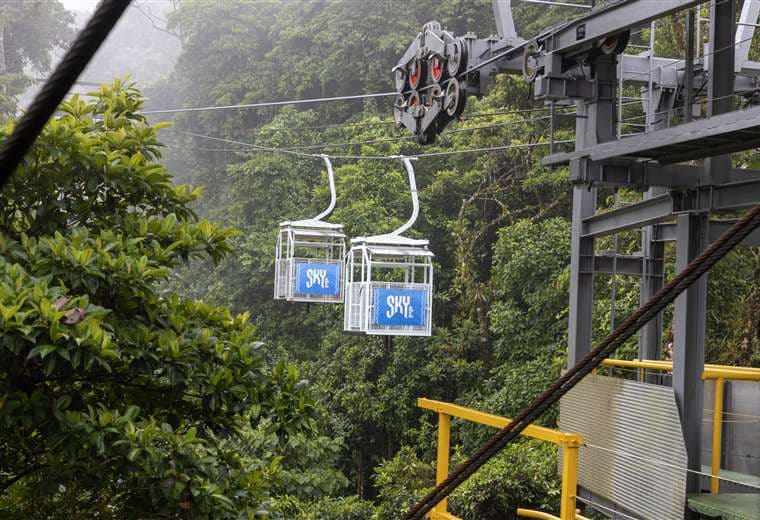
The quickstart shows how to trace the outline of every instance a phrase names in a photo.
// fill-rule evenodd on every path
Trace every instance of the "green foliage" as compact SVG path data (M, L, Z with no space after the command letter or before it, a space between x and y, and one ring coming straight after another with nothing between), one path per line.
M338 458L344 447L341 439L317 435L313 428L289 435L285 443L273 433L270 420L266 420L254 430L248 431L235 443L251 457L266 460L279 459L280 463L277 473L272 475L272 480L269 482L273 496L288 496L303 500L313 500L338 494L346 488L348 481L338 467Z
M569 262L570 242L569 222L562 218L553 218L541 221L523 220L500 230L494 254L493 281L497 300L492 311L492 328L497 339L495 345L499 359L513 363L522 363L534 359L537 354L555 349L561 350L566 327L565 312L567 301L566 284L564 280L565 269Z
M199 195L199 190L172 185L168 172L155 161L161 156L155 128L133 113L142 105L135 87L118 83L100 88L91 103L75 98L62 106L63 117L51 122L0 198L0 326L3 332L0 353L0 508L8 517L27 518L89 517L136 518L152 515L189 518L252 518L265 500L281 454L265 453L254 459L232 441L252 426L268 433L272 445L287 446L314 427L313 408L297 369L283 362L268 368L247 314L232 315L227 309L187 299L162 288L176 268L195 256L219 260L230 252L231 230L197 219L187 205Z
M395 456L379 465L376 470L375 483L378 489L378 496L380 503L377 513L377 518L383 520L403 517L407 510L426 493L430 491L435 480L435 465L420 460L414 450L410 447L405 446L398 451Z
M476 390L465 397L468 407L506 417L515 417L524 407L528 405L559 376L567 363L563 352L553 356L546 354L538 355L535 359L518 363L506 363L495 369L491 377ZM466 423L461 428L461 436L465 448L471 451L489 439L489 432L479 425ZM543 416L539 423L556 429L558 417L558 407L552 407Z
M540 441L527 441L509 445L462 485L450 498L450 510L463 520L518 520L516 509L520 507L555 513L559 511L560 482L557 473L557 447Z
M534 508L543 511L558 511L560 488L557 473L557 463L556 446L538 441L522 441L506 447L500 454L490 461L451 495L449 503L449 510L464 520L488 520L517 519L516 511L518 507ZM389 520L402 517L411 505L431 489L435 474L435 466L420 460L412 449L404 446L393 458L378 466L376 478L380 503L374 518L378 520ZM452 467L462 458L458 454L452 461Z
M290 497L286 497L277 501L272 515L274 519L301 520L366 520L372 518L376 507L369 501L362 500L357 497L324 498L320 500L304 502Z

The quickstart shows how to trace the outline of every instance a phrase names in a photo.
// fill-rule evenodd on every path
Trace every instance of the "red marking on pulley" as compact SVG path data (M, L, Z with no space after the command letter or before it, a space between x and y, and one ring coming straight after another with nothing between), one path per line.
M434 81L438 82L442 78L444 69L444 63L440 56L434 55L431 60L431 75Z
M413 92L410 97L408 102L408 106L411 107L416 106L420 104L420 97L418 93L417 92Z
M600 46L601 49L604 54L608 55L614 52L620 40L620 35L614 35L608 37L603 40Z
M418 61L415 60L411 65L409 75L409 83L411 87L416 89L418 87L421 77L421 67Z

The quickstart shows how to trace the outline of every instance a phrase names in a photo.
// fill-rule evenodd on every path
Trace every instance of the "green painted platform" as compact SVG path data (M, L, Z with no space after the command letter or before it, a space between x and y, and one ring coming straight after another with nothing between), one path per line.
M690 494L688 497L688 504L691 509L709 518L720 518L724 520L760 520L760 494L750 493L712 494Z
M732 480L740 484L744 484L749 487L754 488L760 488L760 477L732 471L724 469L721 469L720 474L721 477ZM711 474L711 467L708 465L702 465L702 472L706 474Z

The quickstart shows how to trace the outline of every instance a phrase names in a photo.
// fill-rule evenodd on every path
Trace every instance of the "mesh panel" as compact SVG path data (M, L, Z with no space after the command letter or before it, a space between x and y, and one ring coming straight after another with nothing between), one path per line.
M347 293L345 315L346 319L344 329L350 331L363 331L365 327L363 325L366 320L363 319L365 315L363 311L365 307L365 303L367 291L367 283L357 282L347 284Z

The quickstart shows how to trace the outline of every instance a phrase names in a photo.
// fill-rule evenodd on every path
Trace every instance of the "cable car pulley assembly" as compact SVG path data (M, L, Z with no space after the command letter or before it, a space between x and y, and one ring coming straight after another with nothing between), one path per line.
M569 99L589 99L595 95L595 84L584 79L585 74L582 69L597 55L621 54L628 44L630 30L594 38L584 25L578 25L573 46L554 53L554 36L572 25L572 20L544 32L529 40L522 39L516 33L512 17L510 0L494 1L494 7L499 35L480 40L472 32L460 37L441 27L440 23L433 21L426 23L392 70L396 89L399 95L394 104L394 119L398 127L404 127L415 133L420 144L431 144L447 125L462 114L468 96L482 96L487 92L490 76L499 72L521 74L527 82L534 85L534 97L551 103L559 101L567 103Z

